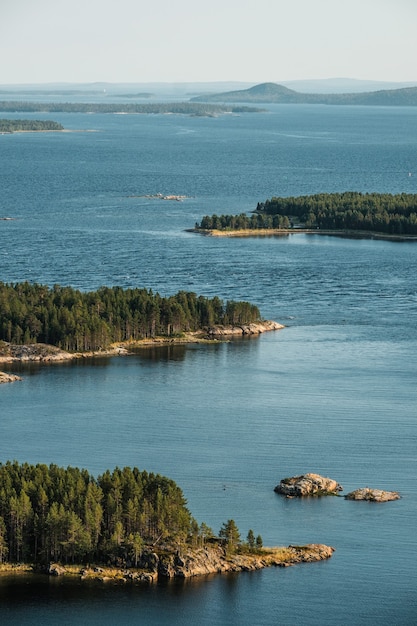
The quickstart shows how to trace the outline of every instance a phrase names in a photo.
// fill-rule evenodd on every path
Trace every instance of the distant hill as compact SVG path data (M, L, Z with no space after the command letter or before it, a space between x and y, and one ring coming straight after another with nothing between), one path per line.
M417 86L417 81L402 82L373 80L360 79L337 77L339 78L313 79L301 79L280 81L281 84L290 89L304 93L326 94L333 93L361 93L405 88ZM240 88L241 89L251 87L252 85L230 87L228 90Z
M276 83L262 83L248 89L201 96L191 99L195 102L217 102L228 103L232 102L269 103L276 103L289 104L293 103L304 104L372 105L377 106L417 106L417 87L400 88L358 93L333 93L327 94L301 93Z

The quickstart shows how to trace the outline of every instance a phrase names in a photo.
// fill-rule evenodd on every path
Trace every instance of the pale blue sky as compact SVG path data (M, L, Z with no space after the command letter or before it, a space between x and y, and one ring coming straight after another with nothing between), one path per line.
M417 81L417 0L147 0L0 0L0 84L52 82L160 82L233 81L257 82L340 77L394 81Z

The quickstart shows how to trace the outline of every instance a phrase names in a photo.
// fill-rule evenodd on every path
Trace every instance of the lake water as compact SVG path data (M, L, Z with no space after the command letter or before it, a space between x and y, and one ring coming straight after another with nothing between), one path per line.
M275 238L215 239L185 232L206 214L247 212L272 195L292 195L349 190L417 193L417 109L411 108L284 106L269 107L267 113L213 118L126 115L34 114L26 117L57 120L73 133L0 135L0 217L15 217L14 221L0 221L0 279L5 282L30 281L94 290L103 284L150 288L166 296L182 289L205 295L257 303L264 317L285 323L286 329L257 338L216 345L148 349L132 356L69 364L7 367L23 376L23 382L0 387L0 460L80 466L96 474L125 464L165 474L181 485L194 516L218 531L225 520L234 518L244 538L251 527L269 546L321 541L337 548L329 562L140 588L63 585L61 581L41 578L35 584L8 578L0 581L0 622L18 624L349 624L416 625L417 413L417 244L301 235ZM346 501L342 498L287 500L272 491L282 477L312 471L337 479L347 491L366 485L400 491L401 501L379 505ZM186 195L183 203L146 197L156 193Z

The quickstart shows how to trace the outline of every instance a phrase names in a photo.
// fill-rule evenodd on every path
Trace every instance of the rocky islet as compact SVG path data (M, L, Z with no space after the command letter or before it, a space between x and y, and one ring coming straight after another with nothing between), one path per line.
M339 495L343 488L336 480L313 473L307 473L305 474L281 479L280 483L275 487L274 491L289 498L314 496L318 497L320 496ZM397 491L389 491L366 487L357 489L343 496L346 500L353 500L375 502L384 502L401 499Z

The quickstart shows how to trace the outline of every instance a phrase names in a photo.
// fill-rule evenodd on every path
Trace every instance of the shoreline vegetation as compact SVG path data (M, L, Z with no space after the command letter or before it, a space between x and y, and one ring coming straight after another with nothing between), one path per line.
M244 213L237 215L218 215L206 216L189 231L214 236L244 237L253 236L279 236L298 233L398 240L417 240L417 194L384 194L376 193L344 192L342 193L326 193L295 197L275 197L258 204L250 217ZM409 171L408 176L413 176Z
M87 470L74 467L61 468L55 465L21 463L8 461L0 466L0 574L45 573L54 576L75 576L79 579L124 582L152 582L162 579L182 579L217 573L250 571L272 566L287 566L303 562L314 562L330 558L335 548L321 544L293 545L284 548L264 548L262 538L250 529L244 541L233 519L226 520L216 535L204 522L200 524L191 515L182 491L173 480L161 475L128 467L107 470L95 479Z
M181 343L203 343L259 334L263 332L283 328L276 322L262 320L258 307L248 302L224 301L217 297L209 298L180 290L176 295L165 297L144 288L102 287L92 292L82 292L73 288L56 285L52 287L29 282L10 284L0 282L0 362L27 361L59 361L90 356L100 356L126 354L131 350L149 345Z
M0 363L6 364L13 363L37 362L42 363L56 363L74 360L99 358L130 355L141 349L147 349L162 346L197 344L215 344L241 338L259 335L266 332L284 329L284 325L270 320L263 321L237 326L215 326L193 332L185 332L175 337L157 336L153 337L116 343L104 349L79 352L68 352L50 344L37 343L29 344L12 344L0 340ZM23 380L20 376L0 371L0 383L14 382Z
M131 114L151 114L155 115L166 114L188 115L198 117L216 117L220 115L264 112L264 109L252 106L233 104L186 102L140 103L86 103L82 102L76 103L59 103L16 101L0 101L0 112L27 113L88 113Z
M64 131L64 127L59 123L54 121L48 120L5 119L0 119L0 134L12 134L16 132L51 132Z

